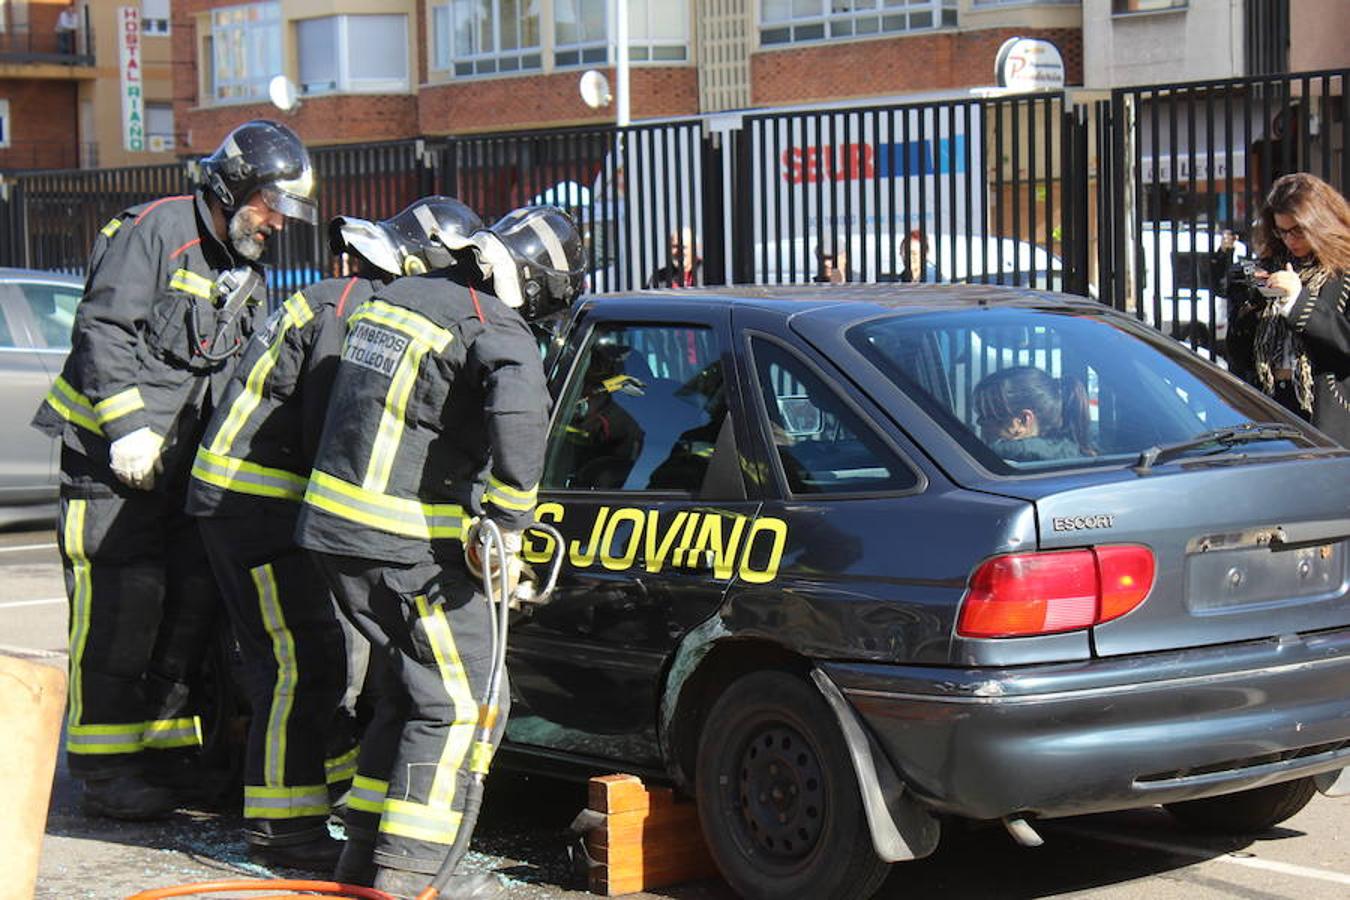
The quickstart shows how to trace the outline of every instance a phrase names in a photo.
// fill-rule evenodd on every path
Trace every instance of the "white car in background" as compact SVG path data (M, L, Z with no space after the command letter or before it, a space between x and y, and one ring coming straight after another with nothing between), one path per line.
M0 524L55 518L59 464L59 444L31 427L29 422L63 366L70 347L75 312L84 288L80 278L59 273L0 267L0 399L0 420L6 423L7 431L0 457Z

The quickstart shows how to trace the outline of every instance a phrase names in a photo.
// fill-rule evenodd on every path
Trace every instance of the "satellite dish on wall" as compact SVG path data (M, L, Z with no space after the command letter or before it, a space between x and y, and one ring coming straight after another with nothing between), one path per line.
M273 105L284 112L292 112L300 105L299 94L295 84L286 75L278 74L269 81L268 94Z
M584 103L594 110L607 105L613 100L608 80L604 74L597 70L588 70L582 74L579 84L580 93Z

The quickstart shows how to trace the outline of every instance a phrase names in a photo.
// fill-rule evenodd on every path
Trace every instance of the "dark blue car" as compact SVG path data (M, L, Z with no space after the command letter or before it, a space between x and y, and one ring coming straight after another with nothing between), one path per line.
M697 797L707 842L730 884L748 898L859 898L872 894L893 862L931 854L948 819L1002 820L1016 839L1034 843L1037 820L1161 803L1196 828L1258 832L1298 812L1316 792L1350 793L1350 452L1183 347L1091 301L993 286L825 285L648 293L580 302L548 354L556 404L538 514L563 532L567 564L554 601L514 628L509 657L514 696L506 758L532 767L634 772L673 783ZM534 537L526 554L542 560L549 539Z

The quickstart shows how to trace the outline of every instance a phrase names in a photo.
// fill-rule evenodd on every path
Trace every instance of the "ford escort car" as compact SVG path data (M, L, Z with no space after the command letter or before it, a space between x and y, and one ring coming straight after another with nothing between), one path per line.
M576 305L548 354L555 407L537 517L559 528L565 547L532 535L525 555L540 561L557 549L567 560L554 600L514 626L509 650L514 702L502 759L536 768L630 771L673 783L695 796L711 852L733 888L747 897L868 897L895 862L931 854L950 819L1000 820L1024 843L1042 819L1160 804L1193 827L1258 832L1296 813L1316 793L1350 793L1350 453L1178 344L1093 302L1009 287L874 285L712 289L590 299Z

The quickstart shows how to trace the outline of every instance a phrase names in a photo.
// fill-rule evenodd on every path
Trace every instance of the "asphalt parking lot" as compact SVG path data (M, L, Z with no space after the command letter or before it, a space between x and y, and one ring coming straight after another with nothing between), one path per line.
M881 897L1024 898L1067 897L1198 900L1226 898L1309 900L1339 900L1350 895L1350 801L1317 797L1303 812L1276 829L1252 839L1213 838L1186 832L1159 808L1047 822L1040 826L1046 845L1035 849L1018 848L999 827L949 829L938 852L928 859L896 866ZM76 787L60 765L47 819L37 898L122 898L142 889L195 881L265 877L276 874L247 860L236 814L216 811L182 811L166 822L138 824L89 819L80 814ZM568 825L585 802L583 785L503 772L490 780L483 814L468 863L476 869L496 872L522 900L587 896L568 854ZM0 651L59 667L65 664L65 602L54 535L49 529L0 531ZM632 896L724 900L734 895L718 881L708 881Z

